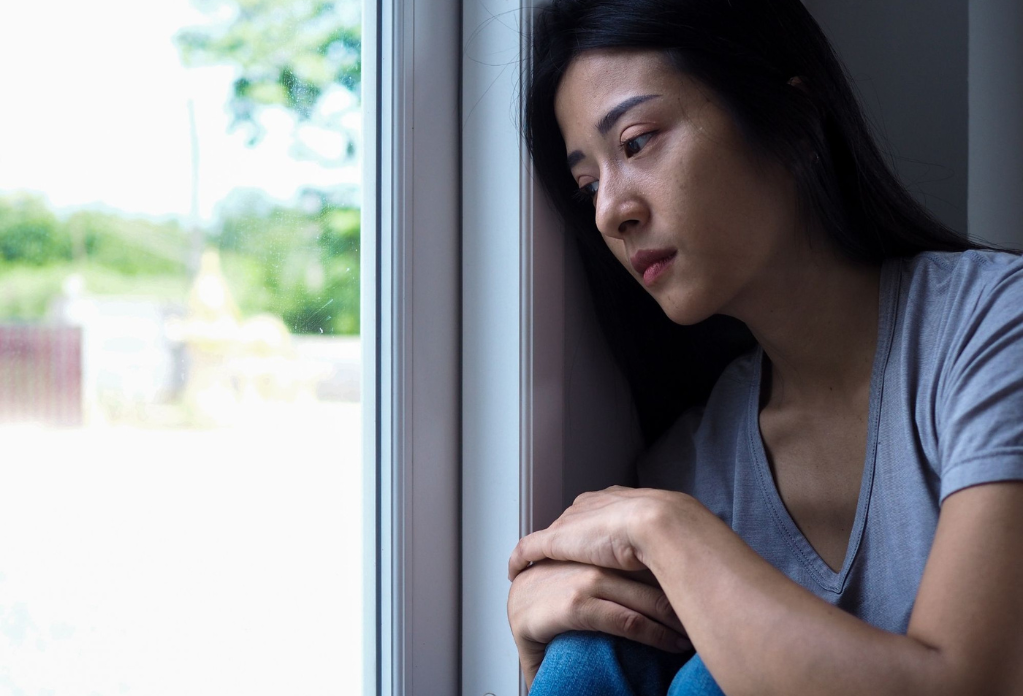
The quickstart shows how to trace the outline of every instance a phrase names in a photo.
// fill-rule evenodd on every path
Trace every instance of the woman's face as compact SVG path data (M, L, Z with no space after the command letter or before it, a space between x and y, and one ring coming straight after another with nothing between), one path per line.
M796 196L792 178L781 165L754 162L731 117L715 101L714 95L705 87L675 70L659 52L593 51L579 55L568 68L556 96L556 116L567 147L568 164L584 198L593 200L597 227L614 255L657 301L672 321L691 325L719 312L743 318L766 288L773 270L797 257Z

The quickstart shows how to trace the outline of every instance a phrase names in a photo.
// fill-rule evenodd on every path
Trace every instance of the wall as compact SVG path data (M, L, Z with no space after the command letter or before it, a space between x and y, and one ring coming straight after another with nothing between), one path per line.
M1023 4L1018 0L971 0L969 10L970 54L969 87L970 116L969 127L969 221L971 234L997 244L1023 250L1023 41Z
M892 156L898 174L916 198L950 226L959 231L967 231L968 127L968 56L968 0L897 0L804 0L807 7L821 25L845 65L882 149Z

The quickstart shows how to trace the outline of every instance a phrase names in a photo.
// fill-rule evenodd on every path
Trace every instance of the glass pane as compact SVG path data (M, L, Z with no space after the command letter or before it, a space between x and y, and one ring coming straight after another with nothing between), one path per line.
M361 140L361 0L56 0L5 4L0 11L0 64L6 65L0 155L0 695L358 694L362 692L362 490L359 309L360 202Z

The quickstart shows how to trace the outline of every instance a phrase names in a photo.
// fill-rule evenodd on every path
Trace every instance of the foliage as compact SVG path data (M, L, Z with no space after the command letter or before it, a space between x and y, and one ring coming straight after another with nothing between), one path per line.
M313 117L317 104L333 85L338 85L358 96L361 78L361 28L343 16L341 3L328 0L194 0L196 5L211 14L226 10L231 18L181 32L177 38L186 65L228 64L238 67L239 74L234 83L230 103L235 125L246 125L250 131L250 142L256 143L262 135L258 120L260 109L267 106L281 106L295 113L301 121Z
M96 211L80 211L72 214L65 225L78 250L77 256L89 259L96 264L128 276L153 275L181 275L187 273L186 261L190 247L187 233L175 222L161 224L139 219L127 219L111 213Z
M70 261L72 250L70 237L41 197L27 195L17 195L0 199L0 260L8 262L16 261L29 265L40 266L57 261Z
M238 72L229 102L235 125L249 128L250 144L257 144L263 133L258 116L265 107L282 107L304 121L348 137L347 155L353 152L354 142L336 115L323 114L323 103L334 90L348 90L357 100L361 89L361 31L358 18L359 2L339 0L192 0L213 19L209 25L180 32L177 41L186 65L232 64ZM270 311L281 316L292 331L304 333L359 333L359 210L336 206L327 192L308 192L320 199L314 213L268 205L252 191L235 210L228 211L214 242L221 250L223 270L236 291L236 300L244 312Z
M97 264L76 262L60 262L42 266L14 264L0 266L0 320L32 321L45 317L52 303L61 295L65 281L72 275L81 276L90 295L143 297L170 303L179 303L186 296L189 284L188 277L182 274L147 275L143 276L127 275Z
M218 241L225 273L233 287L248 289L235 297L241 309L248 312L267 311L280 315L291 330L298 333L321 333L356 334L359 330L359 210L335 207L328 204L315 213L307 214L293 209L277 208L266 214L241 211L228 216L224 221Z
M175 221L160 223L97 211L80 211L61 221L40 198L0 195L0 319L36 319L44 317L50 305L61 293L64 280L73 273L83 276L88 293L100 295L136 295L183 303L191 281L187 263L191 234ZM281 316L292 331L300 333L351 334L359 332L359 210L325 205L313 213L274 205L261 198L252 198L226 216L218 232L209 236L209 243L221 250L224 273L244 315L268 312Z
M358 18L359 3L330 0L192 0L211 17L208 25L182 31L176 39L186 65L233 64L238 72L229 101L235 125L250 128L250 144L256 144L262 135L259 119L262 109L276 107L290 110L299 121L346 135L337 114L327 114L324 105L332 94L347 90L358 100L361 77L361 38ZM328 193L310 191L305 204L295 209L274 204L257 192L249 192L223 208L220 224L206 233L208 243L221 250L222 268L243 314L274 312L295 332L352 334L359 332L359 210L337 206ZM43 316L71 273L83 276L90 294L139 294L183 302L190 280L191 233L176 222L156 222L93 210L76 212L66 219L57 218L41 197L0 195L0 318L34 319Z

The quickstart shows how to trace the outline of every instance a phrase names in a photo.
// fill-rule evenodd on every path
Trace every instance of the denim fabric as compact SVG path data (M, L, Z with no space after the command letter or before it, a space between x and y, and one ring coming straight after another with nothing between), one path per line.
M547 647L544 659L528 696L724 696L699 657L668 653L631 641L595 632L569 632L556 637Z
M668 691L666 696L725 696L707 669L699 655L693 655L676 675Z

